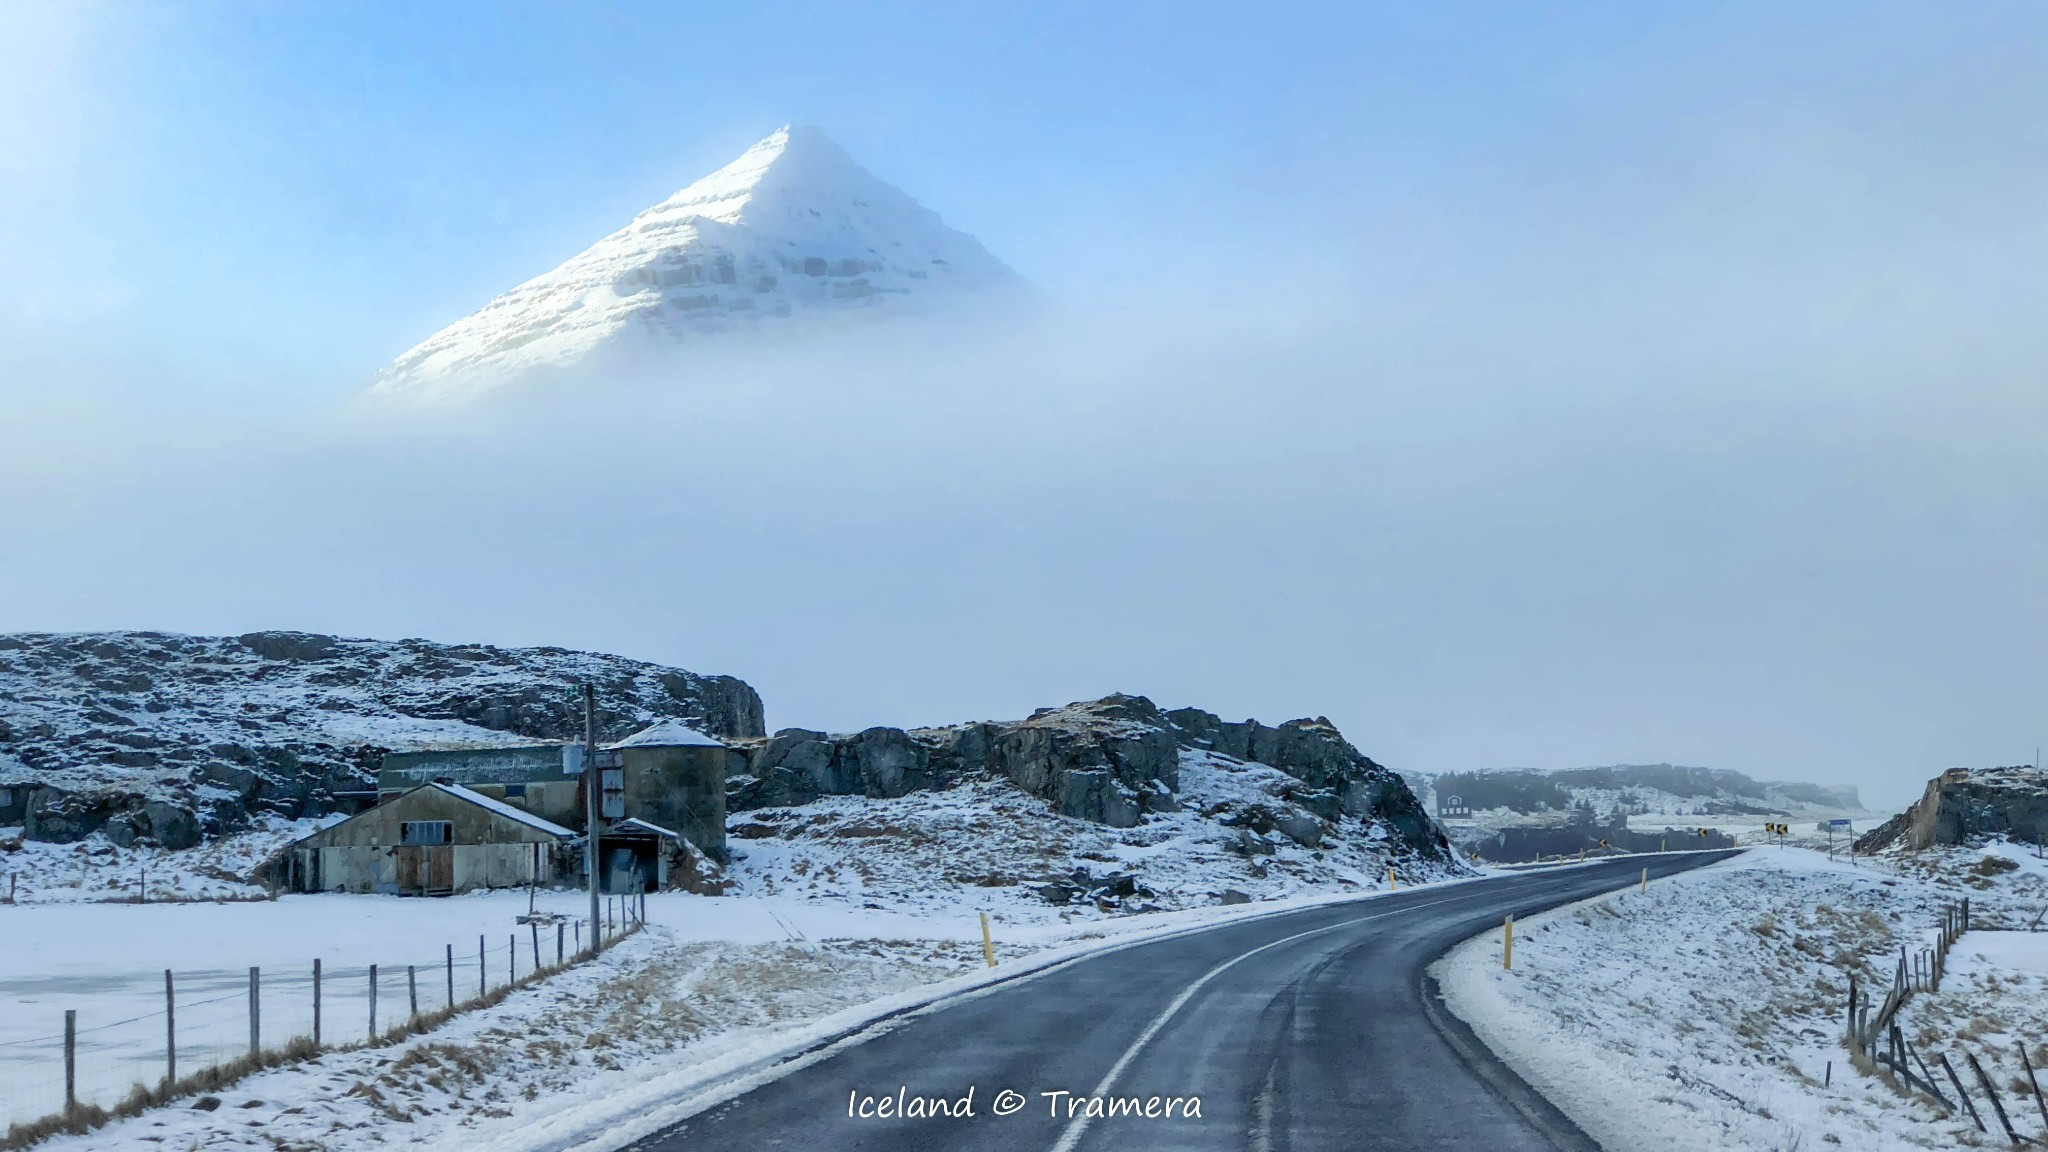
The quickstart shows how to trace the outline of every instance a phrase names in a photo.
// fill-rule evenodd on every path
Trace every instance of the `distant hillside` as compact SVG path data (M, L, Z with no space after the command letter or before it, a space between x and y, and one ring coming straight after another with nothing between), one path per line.
M1661 814L1675 816L1780 815L1796 817L1863 810L1854 786L1828 787L1809 783L1758 781L1739 771L1667 764L1619 765L1562 770L1508 769L1439 774L1426 780L1437 810L1452 796L1476 812L1504 811L1528 815L1588 811L1596 815Z

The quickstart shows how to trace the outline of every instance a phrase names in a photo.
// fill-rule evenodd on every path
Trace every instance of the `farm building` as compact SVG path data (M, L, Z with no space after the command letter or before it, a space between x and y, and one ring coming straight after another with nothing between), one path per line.
M388 753L379 771L377 806L289 846L265 868L275 882L296 891L444 894L479 888L584 882L583 833L588 824L582 786L583 749L580 745L522 744L496 748L458 748ZM600 852L603 890L622 893L670 887L715 891L718 861L724 859L726 745L680 723L665 721L601 749Z
M448 894L479 888L549 884L575 870L577 833L505 802L454 784L427 783L292 844L271 864L275 878L294 891L369 892L426 895Z
M673 830L714 860L725 859L725 791L728 750L723 743L679 722L666 720L600 749L603 772L601 817L612 821L638 817L657 827ZM495 748L439 749L386 753L378 778L379 798L387 801L421 785L436 782L458 786L577 831L587 827L581 783L582 751L581 745L527 744Z

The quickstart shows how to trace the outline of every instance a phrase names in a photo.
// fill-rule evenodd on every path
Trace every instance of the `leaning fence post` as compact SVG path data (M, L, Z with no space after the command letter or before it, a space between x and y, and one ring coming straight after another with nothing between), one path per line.
M1966 1052L1966 1057L1988 1098L2004 1130L2012 1144L2020 1147L2023 1143L2014 1130L1992 1082L1973 1053Z
M1908 1054L1920 1068L1925 1079L1928 1089L1942 1104L1944 1108L1952 1112L1954 1108L1940 1092L1930 1068L1926 1064L1916 1048L1907 1039L1905 1043Z
M2048 1101L2044 1101L2039 1083L2027 1053L2023 1040L2019 1044L2020 1056L2043 1122L2044 1130L2048 1130Z
M542 963L539 950L538 921L530 921L529 924L532 950L533 972L537 974L540 970Z
M368 968L368 990L369 994L368 1011L368 1033L370 1042L374 1043L377 1036L377 1028L376 1024L378 991L378 966L373 963Z
M249 971L249 1053L252 1059L259 1057L261 1050L260 1027L260 967L252 966Z
M167 1087L176 1082L175 1008L173 976L171 969L164 970L164 979L166 1010L166 1053L167 1069L165 1083Z
M320 1048L322 1032L322 960L315 958L313 965L312 1005L313 1009L312 1026L312 1043L316 1051Z
M1944 1052L1938 1058L1965 1108L1980 1131L1988 1133L1987 1129L1964 1088L1959 1077Z

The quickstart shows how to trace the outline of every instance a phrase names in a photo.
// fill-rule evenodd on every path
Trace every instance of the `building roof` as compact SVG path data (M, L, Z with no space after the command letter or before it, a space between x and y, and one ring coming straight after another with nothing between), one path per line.
M437 789L506 818L561 838L573 838L576 833L517 807L457 785L430 783L421 787Z
M635 817L631 817L613 822L605 831L606 836L623 831L643 831L678 840L683 839L680 834L648 821Z
M639 747L667 747L690 746L724 747L722 742L676 720L664 720L619 741L605 746L608 750Z

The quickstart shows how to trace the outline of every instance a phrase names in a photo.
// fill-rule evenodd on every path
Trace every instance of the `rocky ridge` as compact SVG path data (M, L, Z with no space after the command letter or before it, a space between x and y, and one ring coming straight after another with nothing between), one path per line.
M761 700L745 682L606 655L566 650L351 639L294 632L259 632L236 637L202 637L154 632L0 635L0 825L21 825L27 838L69 842L101 830L118 845L144 839L169 847L189 847L205 835L237 831L260 813L295 818L350 808L373 783L383 752L396 749L576 739L582 735L581 705L573 687L586 679L597 686L604 735L616 739L655 719L679 718L721 737L756 737L764 731Z
M1855 850L1864 854L1898 847L1916 851L1940 845L1957 845L1984 838L2005 837L2039 845L2048 843L2048 772L2032 766L2013 766L1979 770L1953 769L1929 781L1922 798L1905 811L1857 840Z
M740 754L727 786L729 811L787 808L829 797L893 799L969 785L999 784L1045 803L1052 813L1112 829L1130 829L1156 817L1195 818L1246 857L1270 856L1279 840L1312 852L1329 836L1347 837L1392 857L1446 862L1451 856L1441 833L1400 777L1361 754L1325 719L1229 722L1199 709L1162 710L1145 697L1121 695L1040 710L1025 719L836 734L792 727L766 736L760 697L742 681L581 651L347 639L289 631L206 638L152 632L0 635L0 826L20 825L28 839L68 843L100 832L117 845L191 846L206 836L237 832L264 815L294 820L367 804L383 753L399 749L575 740L583 734L577 683L597 684L602 738L615 740L657 719L678 718L719 737ZM1203 781L1238 780L1234 790L1187 784L1186 771Z
M1301 719L1274 726L1252 720L1229 722L1196 708L1163 711L1143 696L1119 695L1042 710L1021 721L971 723L923 729L871 728L851 735L787 728L764 740L740 742L747 755L746 772L729 778L728 811L797 806L827 795L890 798L996 777L1050 803L1054 812L1113 827L1135 827L1149 814L1181 810L1181 769L1190 758L1217 765L1266 765L1292 780L1267 802L1224 805L1206 814L1239 831L1242 848L1256 853L1272 832L1310 848L1345 820L1385 829L1396 851L1432 860L1449 859L1449 845L1400 776L1359 753L1326 718Z

